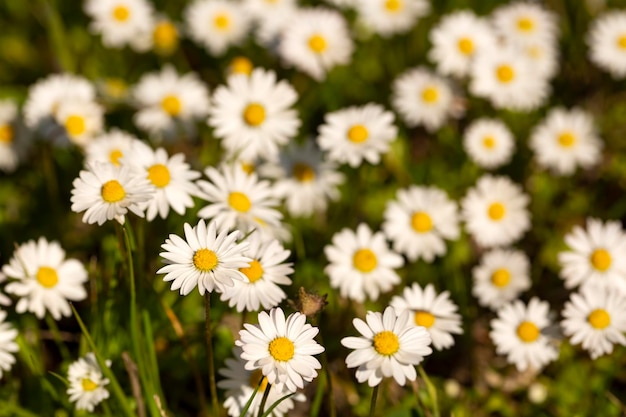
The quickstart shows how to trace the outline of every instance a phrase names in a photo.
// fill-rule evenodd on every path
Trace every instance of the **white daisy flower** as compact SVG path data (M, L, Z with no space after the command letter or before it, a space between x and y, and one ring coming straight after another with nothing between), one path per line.
M197 75L193 72L180 76L172 65L165 65L160 72L144 74L134 88L132 93L140 110L134 115L134 120L138 127L153 133L172 128L177 121L188 122L205 117L209 108L209 95L207 87L198 79Z
M13 280L6 285L5 291L20 298L16 305L16 311L21 314L27 311L34 313L40 320L48 310L56 321L63 316L71 316L69 301L80 301L86 298L87 294L83 284L87 281L87 272L82 263L75 259L65 259L65 252L57 241L48 242L45 238L41 237L37 241L31 240L21 245L16 249L8 263L2 267L2 273Z
M90 352L70 365L68 371L68 377L69 387L67 391L71 402L76 402L76 409L81 410L94 411L94 407L109 397L109 393L106 387L110 381L105 378L94 354ZM107 366L110 366L110 361L107 361Z
M521 46L521 52L530 60L537 77L545 79L551 79L557 74L559 67L559 53L557 43L539 42L538 43Z
M572 344L582 344L582 347L590 353L592 360L606 354L610 354L613 350L613 344L626 345L626 298L622 293L599 287L590 286L581 289L579 293L571 294L569 301L565 303L564 309L562 313L563 319L561 326L565 335L569 337Z
M509 162L515 150L515 141L513 135L507 126L502 121L495 119L481 118L472 122L466 129L463 135L463 147L472 160L478 165L487 169L493 169L502 166Z
M611 10L601 15L592 22L587 35L587 43L589 46L589 58L595 65L608 72L615 78L622 78L626 77L626 11L622 10Z
M274 44L283 30L297 10L297 4L296 0L244 0L243 4L246 12L250 14L253 20L256 24L255 33L260 44L269 46Z
M407 32L416 25L419 19L427 14L430 10L430 4L425 0L361 0L354 3L360 20L368 27L385 38L397 34Z
M239 231L229 232L225 230L218 232L218 226L214 220L207 225L201 219L196 226L192 227L186 222L184 226L185 239L171 233L162 246L164 251L159 254L167 264L158 270L156 274L167 274L162 278L166 282L173 281L171 287L172 291L180 289L180 295L187 295L197 286L201 295L214 290L221 292L227 287L233 286L233 281L247 279L243 273L238 269L248 267L252 259L243 255L249 244L247 241L236 243L240 235Z
M241 44L249 32L250 24L250 19L240 2L225 0L195 0L185 8L183 15L188 34L195 42L205 47L211 55L219 56L224 54L231 46Z
M245 370L251 370L260 369L270 384L275 385L279 391L285 389L291 392L304 387L304 382L311 382L317 375L317 369L321 369L321 364L312 356L324 352L324 348L313 339L318 334L319 329L306 323L306 316L298 312L290 314L286 319L283 310L279 308L273 308L269 313L262 311L258 316L258 325L244 323L245 330L239 330L240 339L234 343L244 350L240 357L246 361Z
M574 226L573 230L565 236L565 242L570 250L559 253L558 258L561 268L559 275L565 282L565 287L571 289L579 286L584 287L592 285L618 290L626 294L626 259L622 255L626 250L626 236L619 221L609 221L605 223L598 219L587 218L586 230L579 226Z
M455 343L452 334L462 334L461 317L457 312L458 308L450 299L447 291L437 294L433 285L429 283L423 290L418 283L414 283L411 287L405 287L402 296L394 296L390 303L398 315L400 315L407 311L412 315L416 325L426 328L431 337L434 348L438 350L448 349Z
M323 151L328 151L328 158L339 163L347 163L354 168L358 167L364 159L373 164L379 164L380 156L388 151L390 142L397 138L398 131L394 123L394 115L377 104L371 103L364 106L354 106L325 114L324 123L319 128L318 144Z
M346 357L346 364L348 368L357 367L356 377L359 382L367 381L369 386L378 386L384 377L393 377L399 385L404 386L407 380L413 381L417 378L415 366L422 362L423 358L432 353L430 335L424 327L415 325L411 320L409 310L398 316L393 307L387 307L383 313L367 311L365 321L355 318L352 323L363 337L343 337L340 343L346 347L355 350Z
M446 251L445 239L450 240L457 239L459 235L459 224L457 204L449 198L445 192L435 187L426 187L413 185L406 189L400 189L397 193L397 201L389 201L386 206L382 228L389 239L393 241L393 249L404 254L412 261L422 258L427 262L432 262L435 256L443 255Z
M427 56L437 65L438 72L445 75L464 77L468 75L471 61L477 52L494 50L497 41L492 26L484 19L475 15L471 10L462 10L444 16L436 26L430 31L429 38L432 44L432 48Z
M15 144L15 136L16 130L15 126L18 113L17 105L14 101L6 99L8 100L0 100L0 170L7 172L11 172L14 171L18 164L19 159Z
M109 163L119 167L124 157L130 150L132 145L135 141L140 141L137 137L127 132L114 128L107 133L103 133L97 136L85 146L85 166L93 165L97 162L104 163Z
M499 7L492 12L492 21L498 33L506 42L519 45L530 45L538 43L550 43L555 42L558 34L557 18L555 14L547 10L541 4L525 1L517 1Z
M429 131L434 131L440 128L453 113L453 103L454 97L452 89L447 80L422 67L418 67L406 71L393 81L392 90L392 104L407 125L411 127L422 125Z
M286 298L286 294L278 285L291 285L292 281L288 276L293 273L292 263L286 261L291 252L285 249L278 240L264 240L257 234L252 234L245 240L249 242L249 248L242 254L252 259L247 266L239 269L245 276L246 280L233 282L233 286L225 289L220 298L223 301L228 301L229 307L236 306L237 312L248 311L257 311L261 306L265 311L275 307Z
M339 288L341 297L346 297L359 302L364 302L367 296L372 301L378 300L379 294L390 291L392 287L402 281L394 269L401 268L405 263L401 256L390 250L382 232L374 232L364 223L360 223L355 232L346 228L335 234L332 238L332 245L325 245L324 252L330 263L323 270L329 276L331 288Z
M534 128L530 136L529 144L539 165L552 170L557 174L566 175L574 173L578 165L586 169L599 162L601 155L602 143L595 130L593 120L590 114L579 109L566 110L561 108L556 108L551 110L543 121Z
M296 135L301 122L293 106L298 98L296 90L285 80L278 81L275 72L259 68L252 71L251 75L235 74L228 78L227 85L218 87L213 95L213 105L208 123L215 129L214 134L222 140L222 144L229 155L242 159L254 160L259 157L272 160L277 157L280 145L284 145Z
M520 293L530 288L531 284L528 258L523 251L512 249L494 249L483 254L479 264L472 269L473 284L472 293L477 298L480 305L495 310L516 299Z
M0 310L0 380L1 380L4 372L9 372L15 362L15 358L14 353L19 351L19 347L15 341L18 334L18 332L10 323L6 321L7 313L4 311Z
M505 246L513 243L520 239L525 232L530 228L530 214L528 210L529 197L523 192L521 188L507 177L499 176L483 175L477 182L475 186L471 188L461 202L462 216L465 222L466 229L478 244L484 247Z
M102 106L92 101L65 100L59 104L54 116L57 123L64 128L67 135L70 141L79 146L84 147L103 129L104 115L104 110Z
M346 20L340 13L334 10L323 8L303 8L294 14L288 24L284 26L278 49L279 55L284 61L309 75L318 81L324 80L328 71L338 65L349 64L354 47Z

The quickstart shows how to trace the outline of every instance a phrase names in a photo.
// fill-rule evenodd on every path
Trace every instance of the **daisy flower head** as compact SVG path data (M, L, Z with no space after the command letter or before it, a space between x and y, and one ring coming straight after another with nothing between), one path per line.
M298 98L296 91L287 81L277 79L276 72L257 67L249 76L242 74L234 74L229 77L225 86L218 87L213 96L213 104L208 122L214 129L215 136L219 138L228 155L243 159L253 160L259 157L272 160L278 156L279 147L284 145L296 135L300 124L297 112L293 107Z
M534 69L536 76L542 79L552 79L557 73L559 69L559 54L558 45L554 43L539 42L534 44L524 45L520 47L521 52L529 59Z
M338 65L348 64L351 58L354 47L346 20L340 12L331 9L323 8L303 8L293 15L289 23L284 26L279 43L278 52L280 57L287 63L306 73L319 82L324 80L328 71Z
M517 299L520 293L530 288L531 284L529 272L530 267L528 258L524 252L513 249L494 249L483 254L479 264L472 269L473 284L472 293L477 298L480 305L496 310L504 305Z
M380 293L390 291L392 287L402 281L394 270L403 266L405 262L401 256L390 250L382 232L373 232L366 224L360 223L355 231L346 228L335 234L332 238L332 244L325 246L324 252L329 261L324 271L330 278L331 287L339 289L342 297L346 297L359 302L364 302L367 297L373 301L377 300Z
M90 30L94 33L102 36L102 41L105 46L111 48L122 48L127 45L131 46L135 51L145 51L149 46L149 36L153 25L154 13L151 3L145 0L87 0L84 5L85 11L91 18Z
M587 43L589 46L589 58L595 65L608 72L615 78L620 79L626 77L626 11L622 10L612 10L601 15L592 22L587 35Z
M350 349L355 349L346 358L346 364L348 368L357 368L356 377L359 382L367 382L370 387L378 386L384 377L393 377L399 385L404 386L407 380L414 381L417 377L415 366L422 362L423 358L432 353L431 345L431 337L425 327L415 325L408 310L397 316L395 309L389 305L383 313L367 311L365 322L357 318L353 319L353 324L362 337L345 337L341 340L341 344Z
M225 0L195 0L185 8L183 15L188 34L191 39L204 47L211 55L221 56L232 46L242 43L249 32L250 26L250 17L240 2Z
M520 186L511 181L508 177L487 175L480 177L475 186L471 188L461 202L462 216L465 222L466 229L480 246L486 247L503 246L511 244L519 240L530 227L530 214L528 210L529 197L523 192Z
M450 199L444 191L435 187L412 186L406 189L400 189L397 193L397 200L387 202L382 228L385 234L393 243L393 249L404 254L413 262L422 257L426 262L432 262L436 256L445 255L446 247L444 239L451 240L458 238L459 232L458 208L456 203Z
M306 323L306 316L298 312L292 313L286 318L282 309L274 308L268 313L264 311L258 314L258 325L244 323L245 330L239 330L240 339L234 343L242 349L241 359L246 360L245 369L250 370L260 369L270 384L274 385L280 391L285 389L290 392L294 392L299 388L303 388L305 382L311 382L317 375L317 370L321 368L320 362L313 356L324 351L324 347L317 343L314 338L320 330Z
M15 362L15 358L14 353L19 351L19 347L15 341L18 334L18 331L10 324L12 323L6 321L7 313L4 311L0 310L0 380L1 380L4 372L9 372Z
M180 76L172 65L165 65L160 72L144 74L133 89L132 94L139 108L134 117L135 124L142 129L154 133L173 128L176 122L188 122L205 117L209 108L209 97L208 88L200 81L195 73L191 72Z
M255 28L256 38L260 44L269 46L274 44L293 15L297 10L297 2L294 0L245 0L243 4L246 12L250 14L255 24Z
M109 163L119 167L123 160L125 155L129 152L133 143L140 140L137 137L125 131L114 128L107 133L103 133L97 136L85 146L85 166L93 165L97 162L104 163Z
M7 172L11 172L14 171L18 164L19 158L15 143L16 121L18 114L17 104L14 101L6 99L8 100L0 100L0 170Z
M95 406L109 397L109 392L106 387L110 381L105 378L94 354L90 352L70 365L68 371L68 377L69 387L67 391L70 401L76 403L76 410L86 410L92 413ZM110 367L110 360L105 364Z
M416 282L410 287L405 287L402 296L394 296L390 303L398 315L407 311L411 314L416 325L426 328L431 337L434 348L440 350L450 348L454 343L453 334L462 334L461 317L457 312L458 308L450 299L447 291L437 294L433 285L429 283L425 288L421 288Z
M438 130L453 113L453 104L454 96L451 85L446 79L422 67L418 67L406 71L393 81L392 90L392 105L407 125L411 127L422 125L430 132Z
M87 281L87 272L82 263L75 259L66 259L65 252L57 241L50 242L41 236L37 241L31 240L21 245L16 249L8 263L2 267L2 273L12 279L5 287L5 292L18 296L19 300L16 305L16 311L21 314L27 311L33 313L40 319L44 317L48 310L56 321L65 316L71 316L69 301L80 301L86 298L87 294L83 284Z
M328 158L339 163L348 163L351 167L356 168L365 160L373 164L379 164L380 156L388 151L390 142L396 139L398 131L394 123L394 114L377 104L371 103L364 106L355 106L325 114L324 124L319 127L319 134L317 142L321 149L328 152Z
M497 42L493 28L486 20L475 15L472 11L462 10L444 16L441 20L432 30L429 35L432 46L428 56L436 65L439 73L457 77L464 77L468 75L471 61L478 51L488 51L493 49Z
M425 0L361 0L354 3L359 17L365 25L377 33L384 37L389 37L396 34L407 32L416 25L418 20L430 11L430 4Z
M71 100L66 100L59 104L54 116L57 123L64 128L69 141L79 146L84 147L103 129L104 111L103 107L93 101Z
M539 3L527 1L517 1L499 7L492 12L492 21L495 28L498 33L506 42L518 45L527 45L539 43L555 43L558 35L558 22L555 14L541 6Z
M463 135L463 147L474 163L486 169L495 169L509 162L515 150L515 141L512 133L508 127L501 121L496 119L482 118L474 121L467 127Z
M544 168L548 168L560 175L568 175L574 173L577 166L587 168L599 162L601 156L602 143L595 130L592 116L588 113L579 109L566 110L562 108L556 108L551 110L542 122L534 128L531 134L529 144L533 151L538 164Z
M184 224L185 239L171 233L161 246L164 251L159 254L167 265L158 270L156 274L167 274L162 278L166 282L173 281L171 287L172 291L180 289L180 295L187 295L197 286L201 295L214 290L221 292L227 287L233 286L233 281L247 279L240 269L248 267L252 259L244 255L244 251L248 248L249 242L236 242L240 235L239 231L230 232L226 230L219 232L217 222L211 221L208 225L201 219L198 224L193 227L188 223Z
M612 289L616 289L626 294L626 260L622 255L626 249L626 236L619 221L610 221L604 222L598 219L587 218L585 230L579 226L574 226L573 230L564 237L569 250L558 253L558 259L561 266L560 277L565 280L564 287L571 289L576 287L597 286Z

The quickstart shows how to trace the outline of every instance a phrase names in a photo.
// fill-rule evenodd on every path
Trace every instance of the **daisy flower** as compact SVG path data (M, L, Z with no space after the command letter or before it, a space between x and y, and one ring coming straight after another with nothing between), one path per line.
M180 289L180 295L187 295L197 286L201 295L214 290L221 292L227 287L233 286L233 280L246 280L245 275L238 269L248 267L252 260L243 254L249 245L246 241L238 243L237 239L241 236L239 231L229 232L225 230L218 233L217 223L213 221L206 225L203 219L194 227L187 223L184 224L185 240L174 234L170 234L168 239L161 246L164 251L159 254L167 264L158 270L156 274L167 274L162 278L166 282L173 281L171 287L172 291Z
M429 283L423 290L416 282L410 287L405 287L402 296L394 296L390 303L398 315L400 315L407 311L412 315L416 325L426 328L431 337L434 348L440 350L449 348L455 343L452 334L462 334L461 317L457 312L458 308L450 299L447 291L437 294L433 285Z
M71 316L69 301L80 301L86 298L87 294L83 285L87 280L87 272L82 263L75 259L66 259L65 252L57 241L48 242L45 238L41 237L37 241L31 240L21 245L16 249L8 263L2 267L2 273L14 280L6 284L5 291L20 298L16 305L16 311L21 314L27 311L34 313L40 320L48 310L55 320L60 320L62 316Z
M244 0L243 5L247 13L251 15L252 19L256 24L256 37L260 44L269 46L274 44L287 24L297 10L297 4L295 0Z
M547 10L539 4L525 1L517 1L499 7L492 12L492 22L498 33L506 42L521 45L525 45L548 42L549 43L555 42L558 34L557 18L554 13Z
M100 105L92 101L66 100L59 104L54 116L57 123L64 128L70 142L82 147L86 146L103 128L104 110Z
M417 24L418 19L426 15L430 10L430 4L425 0L361 0L354 3L359 17L363 24L370 28L375 32L384 37L389 37L395 34L404 33L408 31Z
M229 307L236 306L237 312L248 311L257 311L262 306L263 310L268 310L276 306L286 298L286 294L278 285L291 285L292 281L288 276L293 273L292 263L286 262L291 252L285 249L278 240L264 240L257 234L252 234L245 240L249 242L249 248L242 254L252 259L247 266L238 270L245 275L246 279L242 281L234 281L233 286L225 289L220 298L223 301L228 301Z
M530 136L529 144L535 155L536 160L540 166L551 169L558 174L564 175L573 174L577 166L587 168L599 162L601 155L602 143L595 130L592 118L590 114L579 109L566 110L561 108L556 108L551 110L543 121L534 128Z
M521 372L531 368L539 370L558 357L558 351L549 338L542 331L551 325L549 317L549 304L533 296L527 306L519 300L506 304L497 311L497 318L490 320L491 327L490 336L496 347L496 352L501 355L506 355L509 363L515 364L517 370Z
M275 159L278 154L279 146L284 145L296 135L301 122L293 106L298 98L296 90L285 80L278 81L275 72L259 68L253 70L250 75L236 74L229 77L226 86L221 86L216 89L208 123L215 129L214 133L221 141L228 154L237 158L252 160L258 158Z
M530 288L531 284L528 259L524 252L513 249L494 249L483 254L479 264L472 269L473 284L472 293L478 300L479 304L495 310L516 299L520 293Z
M530 227L530 214L527 208L529 202L529 198L518 185L514 183L507 177L499 176L483 175L477 182L475 186L469 190L461 202L462 216L465 222L467 230L478 244L484 247L503 246L511 244L519 240Z
M210 54L216 56L223 55L230 46L241 44L248 33L250 26L249 16L239 2L224 0L195 0L185 8L183 15L188 34L192 40L205 47Z
M67 391L71 402L76 402L76 409L93 412L95 406L109 397L109 392L105 386L109 384L109 380L105 378L94 354L90 352L70 365L68 371L68 377L69 387ZM107 361L107 366L110 366L110 361Z
M124 156L129 152L133 143L140 140L136 137L128 132L113 128L107 133L103 133L97 136L85 146L85 166L94 165L96 162L113 164L115 166L120 166Z
M209 108L209 95L207 87L199 80L196 74L192 72L179 76L173 66L166 64L159 73L152 73L144 74L134 88L132 94L140 110L134 115L134 120L138 127L151 132L157 132L172 128L177 121L186 122L205 117Z
M380 156L388 151L390 142L396 138L398 133L393 114L377 104L371 103L364 106L355 106L325 114L324 123L319 128L318 144L323 151L328 151L328 158L339 163L347 163L354 168L358 167L364 159L373 164L379 164Z
M595 65L608 72L615 78L622 78L626 77L626 11L622 10L612 10L601 15L592 22L587 35L587 43L589 46L589 58Z
M613 350L613 344L626 345L626 297L621 293L598 287L590 286L581 289L579 293L573 293L565 304L561 326L565 335L569 337L572 344L582 344L582 347L590 353L592 360L606 354L610 354Z
M429 131L435 131L441 127L452 113L454 96L450 84L443 78L422 67L418 67L406 71L393 81L392 90L392 104L407 125L411 127L422 125Z
M4 372L9 372L15 362L14 352L18 352L19 347L15 341L18 334L18 332L10 323L6 321L7 313L4 311L0 310L0 380L1 380Z
M472 160L478 165L487 169L495 169L509 162L515 150L515 143L513 135L509 129L502 121L495 119L482 118L472 122L466 129L463 135L463 147Z
M385 308L384 313L367 311L365 321L355 318L352 323L363 337L345 337L341 340L341 344L346 347L355 350L346 357L346 364L348 368L357 368L356 377L359 382L368 382L369 387L378 386L384 377L393 377L399 385L404 386L407 380L413 381L417 378L415 366L422 362L423 358L432 353L430 335L425 327L415 325L411 320L409 310L398 316L392 306Z
M579 226L574 226L573 230L565 236L565 242L570 250L559 253L558 258L561 268L559 275L565 282L565 287L571 289L579 286L584 287L591 285L599 286L619 290L626 293L626 260L622 254L626 249L626 236L619 221L611 221L603 222L598 219L588 218L586 224L586 230Z
M373 301L377 300L380 293L390 291L393 286L399 283L401 279L394 270L403 266L405 262L401 256L390 250L382 232L373 233L366 224L362 223L357 226L356 232L346 228L332 236L332 244L325 246L324 252L330 263L325 267L324 271L330 278L330 287L339 288L341 297L346 297L359 302L365 301L366 296Z
M285 390L292 392L304 387L304 382L311 382L317 375L317 369L321 369L321 364L312 356L324 352L324 348L313 339L318 334L319 329L306 323L306 316L298 312L293 313L286 318L282 308L273 308L269 313L262 311L258 316L258 325L244 323L245 330L239 330L240 339L234 343L242 349L241 359L246 360L245 369L251 371L260 369L270 384L275 385L279 391Z
M520 47L521 52L530 60L537 77L544 79L550 79L554 77L558 71L559 67L559 63L558 59L559 55L558 46L556 43L538 42L538 43L526 45Z
M78 177L73 182L71 210L78 213L85 211L82 219L85 223L102 225L105 221L115 219L122 225L125 220L125 215L129 210L140 217L144 216L142 203L149 201L155 191L146 178L138 174L131 167L125 166L117 167L109 163L96 162L80 172Z
M426 187L413 185L406 189L400 189L397 193L397 201L389 201L386 206L382 228L387 237L392 241L394 250L405 254L411 262L423 257L426 262L432 262L435 256L445 255L446 249L444 239L450 240L459 238L459 225L457 204L450 199L445 192L435 187Z
M284 26L278 49L279 56L287 63L306 73L318 81L324 80L328 71L338 65L349 64L354 47L346 20L339 12L324 8L302 8L292 16L291 20Z
M85 11L91 18L90 30L94 33L102 36L102 41L105 46L111 48L121 48L127 45L138 51L147 50L149 37L153 23L153 9L151 3L145 0L87 0L84 5Z
M11 100L0 100L0 170L7 172L10 172L14 171L18 164L18 156L15 144L15 128L18 111L17 104Z

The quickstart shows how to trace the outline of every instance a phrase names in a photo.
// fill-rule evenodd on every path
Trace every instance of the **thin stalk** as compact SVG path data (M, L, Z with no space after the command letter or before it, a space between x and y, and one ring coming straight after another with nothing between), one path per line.
M205 294L205 325L207 349L207 355L209 378L209 386L213 411L213 416L218 416L219 410L215 373L214 358L212 342L212 334L210 310L210 292L206 291Z
M61 355L64 360L69 360L71 356L67 347L63 341L61 337L60 332L58 326L56 322L50 315L46 314L45 319L48 326L53 336L55 342L60 351Z
M136 284L135 279L133 258L132 254L131 237L126 224L122 228L125 242L126 258L128 265L128 271L130 282L130 318L131 324L130 328L131 334L131 342L133 353L139 369L142 369L141 357L139 347L139 330L137 318Z
M375 415L375 411L377 399L379 385L375 385L372 391L372 394L369 417L374 417Z
M424 381L426 385L427 389L433 405L433 417L440 417L440 413L438 404L437 395L436 389L434 385L431 381L421 365L418 365L418 370L421 377Z
M328 403L329 417L336 417L335 399L329 364L327 354L325 349L321 354L320 357L322 368L324 372L326 382L325 387L320 384L318 385L318 389L324 389L324 388L328 390L328 398L327 396ZM325 346L322 336L322 334L320 331L317 336L319 344ZM312 320L313 325L318 326L317 319L316 315Z
M261 401L257 415L257 417L262 417L266 402L268 397L269 397L269 393L271 389L271 384L268 383L263 394L262 401Z

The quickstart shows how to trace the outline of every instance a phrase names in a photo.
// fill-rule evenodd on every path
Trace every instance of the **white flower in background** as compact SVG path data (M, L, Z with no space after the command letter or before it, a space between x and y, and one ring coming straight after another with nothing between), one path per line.
M12 304L11 299L5 295L4 291L0 289L0 305L4 306L8 306ZM2 272L2 268L0 268L0 284L6 282L7 278L7 276Z
M530 214L528 210L529 197L524 193L519 185L513 182L507 177L487 175L483 175L477 182L475 186L471 188L461 202L462 216L466 225L466 229L480 246L486 247L503 246L511 244L519 240L530 227Z
M587 43L589 46L589 58L595 65L608 72L615 78L622 78L626 77L626 11L622 10L611 10L601 15L592 21L587 36Z
M520 293L531 287L529 259L524 252L513 249L494 249L483 254L479 264L472 269L473 284L472 293L477 298L480 305L495 310L518 298Z
M18 111L17 105L14 101L7 99L3 100L0 100L0 170L7 172L13 172L17 166L19 161L19 158L15 144L16 122Z
M103 129L104 115L104 110L102 106L92 101L84 101L66 100L59 104L54 116L57 123L64 128L67 135L70 141L79 146L84 147Z
M149 46L149 38L153 24L154 14L151 2L144 0L87 0L84 5L85 12L89 15L92 20L90 27L91 31L102 36L102 42L106 47L119 48L129 45L134 49L140 51L146 50Z
M76 410L86 410L92 413L95 406L109 397L109 393L105 386L109 384L109 380L105 378L94 354L90 352L70 365L68 371L68 377L69 387L67 391L70 401L76 403ZM110 367L110 360L105 364Z
M404 266L404 259L396 253L390 250L383 233L379 232L374 232L364 223L360 223L355 231L345 228L332 236L332 244L325 246L324 252L330 263L323 270L330 277L330 284L332 288L338 288L341 296L360 302L364 302L366 297L373 301L378 300L379 294L390 291L392 287L402 281L395 270Z
M536 76L543 79L551 79L556 75L559 69L559 52L557 43L539 43L520 46L521 51L530 61Z
M422 125L429 131L434 131L440 128L453 113L453 104L454 96L451 86L447 80L423 67L418 67L406 71L393 81L391 99L393 106L407 125L411 127Z
M600 287L589 286L585 288L581 288L580 292L571 294L569 301L565 303L562 313L563 318L561 326L565 335L569 337L572 344L582 344L583 349L587 350L593 359L612 352L614 344L626 345L626 299L623 293Z
M0 381L2 378L4 372L9 372L15 362L15 358L14 353L19 351L19 347L15 341L15 340L19 332L12 326L12 324L6 321L7 313L4 311L0 310Z
M214 94L209 123L229 155L242 159L252 160L260 157L272 160L278 156L279 147L289 142L297 133L300 123L297 112L293 107L298 98L296 91L286 80L277 81L276 72L259 68L253 70L250 75L236 74L229 77L225 86L218 87Z
M389 304L395 308L397 314L400 315L407 311L411 314L416 325L426 328L431 337L433 347L438 350L449 349L454 343L453 334L462 334L461 317L457 312L458 308L450 299L447 291L437 294L433 285L429 284L422 289L419 284L415 283L410 287L405 287L402 296L394 296Z
M529 144L535 155L536 160L540 166L550 169L559 175L568 175L574 173L577 167L587 168L599 162L601 156L602 142L598 136L594 126L593 120L590 114L579 109L566 110L562 108L555 108L550 111L544 120L535 127L530 135Z
M328 71L338 65L348 64L351 58L354 47L346 20L338 11L325 8L303 8L293 15L289 23L284 26L278 49L279 56L287 63L306 73L318 81L324 80Z
M466 129L463 135L463 147L473 161L478 165L487 169L493 169L501 166L509 162L515 150L515 141L512 133L508 127L501 121L496 119L481 118L472 122Z
M375 32L384 37L389 37L395 34L407 32L416 25L419 19L427 14L430 10L430 3L425 0L360 0L354 2L358 17L364 24Z
M273 45L277 40L284 28L290 21L294 13L298 10L296 0L244 0L243 5L246 12L250 14L256 26L255 31L256 37L260 44L268 46Z
M369 386L378 386L384 377L393 377L399 385L404 386L407 380L414 381L417 376L415 366L422 362L423 358L432 353L430 335L424 327L415 325L411 320L410 312L406 311L398 317L393 307L387 307L382 314L378 312L367 312L365 321L355 318L352 323L362 337L345 337L341 340L341 344L350 349L355 349L346 358L346 364L348 368L357 368L356 377L359 382L367 381Z
M115 166L120 166L124 156L128 153L134 141L140 141L137 137L125 131L114 128L107 133L103 133L97 136L85 146L85 166L93 165L97 162L104 163L109 163Z
M508 43L519 45L531 45L539 43L555 43L558 35L558 22L555 14L548 10L538 3L523 1L516 1L499 7L494 10L491 15L493 24L499 35Z
M185 23L189 37L197 43L205 47L211 55L221 56L232 46L241 44L247 35L250 28L250 19L243 6L240 2L224 0L195 0L186 7L183 13Z
M45 238L41 237L37 241L31 240L21 245L16 249L8 263L2 267L2 273L12 279L5 287L5 292L18 296L19 300L16 305L16 311L21 314L27 311L34 313L40 320L48 310L55 320L59 320L64 316L71 316L69 301L80 301L86 298L87 294L84 285L87 280L87 272L82 263L75 259L66 259L65 252L57 241L48 242Z
M382 228L387 236L393 243L394 250L405 254L411 262L422 258L427 262L432 262L435 257L446 253L446 245L444 239L450 240L459 238L459 221L457 204L449 198L445 192L435 187L426 187L413 185L406 189L400 189L397 193L397 200L387 202Z

